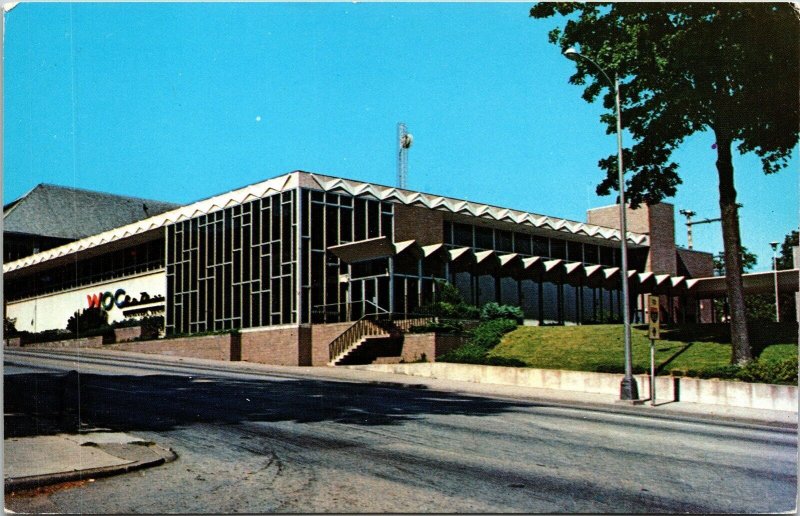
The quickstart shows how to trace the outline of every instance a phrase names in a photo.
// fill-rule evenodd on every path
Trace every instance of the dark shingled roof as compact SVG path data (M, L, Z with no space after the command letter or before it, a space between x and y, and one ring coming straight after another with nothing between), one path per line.
M4 206L3 222L4 232L10 232L71 239L78 239L93 235L165 212L182 205L117 195L49 184L40 184L24 196Z

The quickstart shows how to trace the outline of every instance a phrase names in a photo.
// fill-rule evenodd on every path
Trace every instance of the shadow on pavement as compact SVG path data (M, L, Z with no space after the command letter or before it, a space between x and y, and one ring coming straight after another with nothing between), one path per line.
M421 389L377 386L373 384L296 379L247 380L166 375L136 376L115 376L73 373L49 373L19 374L4 377L5 399L5 437L20 437L78 431L80 427L100 427L118 431L147 430L165 430L194 423L221 423L230 424L249 421L291 421L299 423L330 421L355 425L394 425L430 414L493 415L531 404L467 396L446 392Z

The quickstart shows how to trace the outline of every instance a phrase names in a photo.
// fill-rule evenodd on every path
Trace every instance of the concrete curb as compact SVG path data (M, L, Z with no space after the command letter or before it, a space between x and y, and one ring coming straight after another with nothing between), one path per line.
M153 444L148 444L146 448L155 453L156 457L152 459L139 460L132 463L112 466L101 467L39 475L5 479L4 484L5 493L17 492L56 484L93 478L99 478L117 475L160 465L177 460L177 454L171 449L165 449ZM126 446L143 446L140 444L129 444Z
M440 379L484 384L507 385L528 388L557 390L571 392L617 396L622 375L617 374L562 370L507 367L437 362L432 363L378 364L346 367L357 369L406 375L414 377ZM667 401L701 403L712 406L723 406L749 409L786 411L798 413L798 386L752 383L665 376L656 377L656 392L658 400ZM650 397L649 375L635 375L642 397Z

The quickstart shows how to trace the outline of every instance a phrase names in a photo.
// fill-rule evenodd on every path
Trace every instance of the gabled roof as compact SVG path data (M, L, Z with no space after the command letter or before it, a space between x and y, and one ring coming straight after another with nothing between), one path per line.
M4 232L19 233L76 240L145 219L179 207L177 204L111 194L48 184L40 184L20 198L4 206L3 221Z

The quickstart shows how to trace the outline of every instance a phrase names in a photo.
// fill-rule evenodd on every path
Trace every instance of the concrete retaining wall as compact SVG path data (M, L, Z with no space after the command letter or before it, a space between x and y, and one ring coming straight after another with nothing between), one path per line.
M476 365L437 362L433 363L394 364L378 364L356 367L379 371L451 380L510 385L525 387L566 390L570 391L605 394L618 396L622 375L618 374ZM679 401L798 412L798 386L792 386L710 380L680 377L663 376L656 379L656 396L659 401ZM636 375L641 398L649 397L649 377L645 375Z

